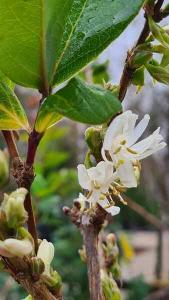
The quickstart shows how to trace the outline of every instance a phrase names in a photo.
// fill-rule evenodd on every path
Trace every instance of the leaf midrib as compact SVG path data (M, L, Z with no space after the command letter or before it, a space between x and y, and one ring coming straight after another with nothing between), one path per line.
M71 38L78 24L83 13L85 8L88 1L89 0L86 0L80 14L79 13L79 17L78 17L76 22L75 22L74 26L73 26L68 39L62 52L60 56L56 62L54 66L50 82L51 85L53 83L54 77L61 61L71 41Z

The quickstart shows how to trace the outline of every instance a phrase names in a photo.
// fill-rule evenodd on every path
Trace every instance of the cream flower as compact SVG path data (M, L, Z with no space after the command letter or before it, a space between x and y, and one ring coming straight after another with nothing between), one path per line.
M96 201L100 198L100 196L105 194L109 191L109 187L114 180L116 175L114 174L112 165L108 162L102 161L95 166L97 167L92 167L88 169L82 164L78 165L78 177L79 183L83 189L88 190L90 193L90 197L91 195L95 202Z
M108 129L105 136L102 149L102 156L105 161L111 161L117 172L117 176L118 176L122 184L126 187L137 187L137 180L135 175L134 166L139 160L143 159L165 147L166 145L161 134L159 133L160 127L149 136L141 141L137 142L147 127L149 122L150 116L146 114L143 119L136 125L136 122L139 116L129 111L127 111L122 114L118 116L113 120Z
M116 206L115 206L111 204L110 203L106 197L103 199L98 199L97 202L101 207L113 216L118 215L120 211L120 207ZM95 205L96 201L91 195L89 198L85 197L81 192L79 195L79 198L77 199L80 203L84 203L86 202L90 203L90 206Z
M78 176L79 182L82 188L86 190L88 190L88 194L86 198L83 194L79 194L79 196L78 201L82 203L86 201L90 203L90 206L95 205L96 202L109 213L110 213L114 216L120 212L120 208L111 204L107 198L109 194L109 189L113 189L112 184L113 184L115 179L116 179L116 174L114 173L112 165L108 162L101 161L94 167L88 169L83 165L78 165Z
M50 277L50 271L51 267L50 266L52 261L54 257L54 251L55 253L54 245L50 242L49 242L45 239L44 238L40 245L38 250L37 257L41 259L44 263L45 267L45 272L44 270L43 275L46 275Z
M0 255L7 257L17 257L15 256L22 257L28 255L33 251L33 246L30 240L26 239L22 240L18 240L13 238L9 238L3 241L0 241Z

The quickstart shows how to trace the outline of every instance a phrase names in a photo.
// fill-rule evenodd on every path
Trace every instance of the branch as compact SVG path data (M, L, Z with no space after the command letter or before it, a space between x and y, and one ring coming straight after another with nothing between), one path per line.
M89 226L84 226L82 232L83 230L83 238L86 251L87 262L88 276L89 283L90 297L91 300L103 300L102 295L101 297L102 292L101 289L100 268L99 260L98 245L98 238L99 232L98 228L94 226L91 224L87 225Z
M156 227L157 229L161 229L159 230L165 229L165 225L158 219L152 214L147 211L146 209L128 197L126 195L125 198L127 202L128 207L129 207L138 214L142 217L149 223Z
M19 153L15 142L15 138L13 133L12 131L2 130L2 134L3 134L5 140L8 147L8 152L9 150L10 155L13 159L18 158L19 158Z
M126 61L123 72L121 78L120 82L119 99L122 102L124 99L127 92L128 87L131 83L132 77L135 71L135 70L133 67L131 70L130 65L130 59L133 54L136 47L145 42L150 33L150 31L148 23L147 17L145 14L146 20L143 29L135 45L132 50L128 53L126 60ZM163 16L160 10L163 4L164 0L158 0L153 10L153 17L156 22L158 22L162 20ZM147 11L145 6L145 10L147 14L148 14L148 8Z

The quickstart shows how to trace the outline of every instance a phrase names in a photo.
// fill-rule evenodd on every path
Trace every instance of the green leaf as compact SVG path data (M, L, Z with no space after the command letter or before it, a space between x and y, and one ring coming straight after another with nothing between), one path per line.
M24 110L20 102L10 87L9 87L2 82L0 82L0 130L15 130L24 129L29 132L29 126L27 118Z
M25 86L36 88L47 94L50 87L55 83L61 82L72 76L92 60L111 43L114 39L118 37L135 16L138 12L144 0L128 0L126 8L126 0L64 0L64 5L62 0L0 0L0 68L4 74L16 83Z
M53 122L56 116L56 122L59 114L65 116L73 120L78 121L84 123L96 125L101 124L109 120L113 116L117 114L122 108L121 104L117 98L109 91L99 87L87 85L87 84L79 79L72 79L67 86L60 90L55 94L47 97L42 106L35 126L37 131L41 132L43 121L48 115L52 116Z
M96 58L110 43L118 37L137 14L144 1L142 0L128 0L126 6L126 0L90 0L84 1L80 14L73 28L72 25L72 31L69 30L71 20L74 16L70 14L70 21L65 26L64 34L67 40L64 48L60 50L60 58L57 59L56 73L54 79L54 83L60 83L71 77L90 62ZM78 2L82 1L75 1Z

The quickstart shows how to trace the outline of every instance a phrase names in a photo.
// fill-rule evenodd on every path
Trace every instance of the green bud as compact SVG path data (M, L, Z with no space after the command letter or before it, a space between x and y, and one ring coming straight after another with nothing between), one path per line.
M101 130L101 128L97 127L90 127L86 130L85 135L85 140L87 144L90 149L92 154L97 158L100 158L100 154L102 145Z
M155 39L157 39L164 47L169 48L169 36L167 32L161 27L157 24L156 24L151 16L148 17L149 25L150 29Z
M115 262L111 268L111 271L114 279L116 279L116 280L121 278L121 270L120 266L118 262L116 262L116 264Z
M159 82L160 82L167 85L169 84L169 66L163 67L159 65L148 64L147 63L146 68L153 78Z
M58 289L59 291L62 285L62 281L60 276L58 272L56 271L51 270L51 276L43 275L42 273L42 277L45 283L51 288Z
M6 156L5 152L0 150L0 188L4 186L4 185L7 181L9 177L9 168L7 154Z
M37 257L31 257L30 262L29 261L31 268L32 274L35 275L41 275L45 270L45 266L43 261L41 261L43 260Z
M144 65L152 59L152 52L149 51L151 50L142 50L137 52L136 52L132 60L130 67L135 68L139 68Z
M106 300L122 300L121 294L119 289L114 279L105 272L106 271L101 270L101 280L103 292L105 299Z
M132 78L132 83L138 87L138 88L142 88L140 87L144 86L144 72L145 68L143 66L139 68L135 70L135 71Z
M27 219L27 213L24 207L24 202L27 191L25 188L20 188L18 189L10 194L10 195L5 194L4 197L4 199L1 206L2 210L5 212L7 220L8 226L11 228L16 228L21 226L24 225Z

